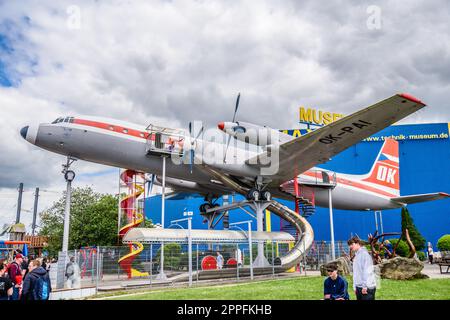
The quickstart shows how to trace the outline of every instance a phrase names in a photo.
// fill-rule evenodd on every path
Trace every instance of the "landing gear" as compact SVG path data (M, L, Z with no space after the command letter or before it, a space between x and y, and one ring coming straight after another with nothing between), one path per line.
M201 213L203 213L212 208L212 204L208 203L203 203L205 204L200 205L199 209Z
M272 200L271 199L271 194L270 192L266 190L267 191L263 191L262 194L262 199L268 201Z
M267 190L265 190L269 181L265 180L264 182L263 177L259 176L255 179L254 184L254 186L248 191L246 195L246 199L250 201L270 201L271 199L271 193Z
M208 210L212 208L219 207L220 205L216 203L217 204L214 204L210 202L207 202L200 205L199 209L200 213L204 213Z
M260 195L261 195L259 190L255 188L251 188L253 189L250 189L246 196L247 200L252 200L256 201L260 200Z
M251 188L253 189L250 189L246 196L247 200L254 201L266 200L269 201L271 200L271 194L269 191L265 190L266 191L261 191L255 188Z

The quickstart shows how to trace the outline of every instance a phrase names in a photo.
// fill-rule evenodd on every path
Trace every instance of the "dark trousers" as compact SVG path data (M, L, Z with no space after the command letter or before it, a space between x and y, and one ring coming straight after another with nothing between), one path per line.
M375 294L376 288L371 289L367 289L367 294L362 294L362 288L358 287L357 286L355 294L356 293L357 300L375 300Z
M19 300L19 296L20 288L19 288L14 285L13 288L13 293L11 297L11 300Z

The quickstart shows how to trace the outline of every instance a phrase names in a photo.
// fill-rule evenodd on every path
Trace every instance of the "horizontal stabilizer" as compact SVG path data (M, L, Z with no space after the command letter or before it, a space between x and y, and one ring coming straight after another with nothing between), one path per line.
M446 193L440 192L436 193L432 193L415 195L402 196L393 198L391 198L391 201L398 203L405 204L411 204L436 200L442 199L450 197L450 195Z

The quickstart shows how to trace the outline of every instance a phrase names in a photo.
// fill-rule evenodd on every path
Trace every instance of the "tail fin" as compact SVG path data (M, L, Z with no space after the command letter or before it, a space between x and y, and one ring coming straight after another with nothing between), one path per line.
M400 196L400 187L399 180L400 176L399 159L399 153L398 142L392 139L386 139L369 173L367 178L363 179L363 181L369 182L381 187L390 193Z

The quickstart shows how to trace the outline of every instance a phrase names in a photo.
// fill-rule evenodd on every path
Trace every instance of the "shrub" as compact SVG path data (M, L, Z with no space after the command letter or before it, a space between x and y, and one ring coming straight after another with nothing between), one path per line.
M398 246L395 251L398 256L407 257L409 256L410 252L408 245L405 240L400 240L400 242ZM399 240L397 239L389 239L393 247L394 248Z
M425 261L426 257L425 252L421 251L417 251L416 253L420 261Z
M450 234L448 234L443 236L438 240L437 245L438 249L441 251L450 251Z
M178 269L180 265L181 255L181 247L179 244L175 243L169 243L164 245L164 267L168 267L170 269ZM161 249L159 248L157 252L156 257L153 259L156 261L160 261L160 257Z

